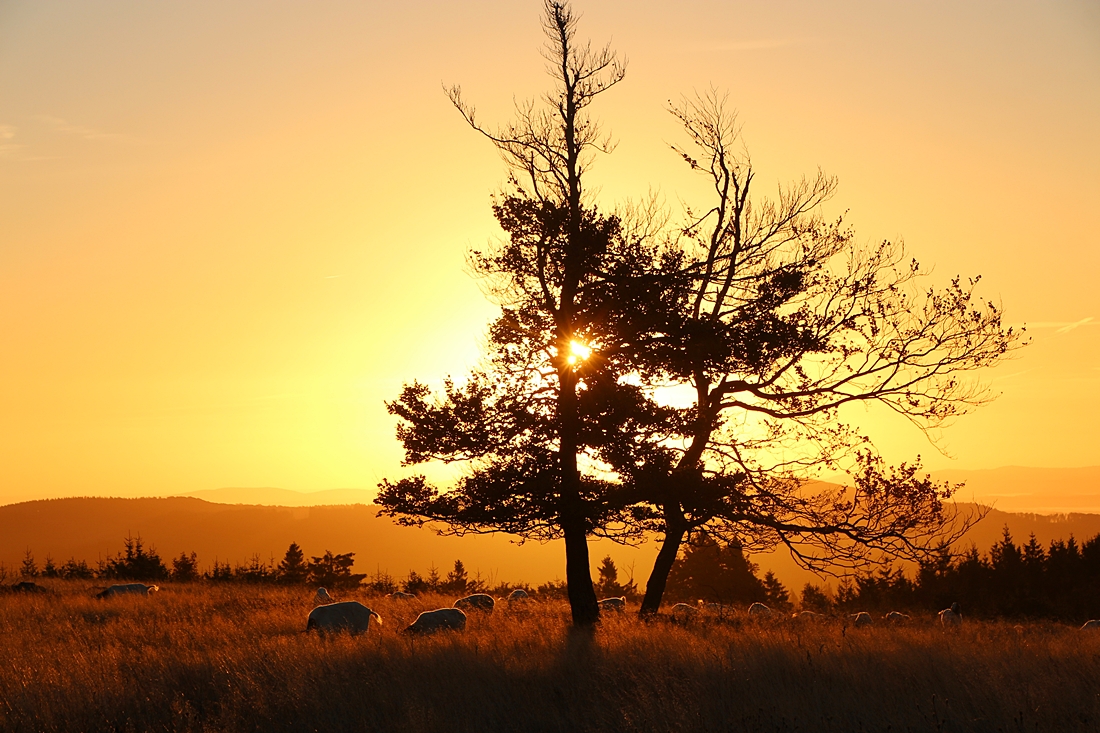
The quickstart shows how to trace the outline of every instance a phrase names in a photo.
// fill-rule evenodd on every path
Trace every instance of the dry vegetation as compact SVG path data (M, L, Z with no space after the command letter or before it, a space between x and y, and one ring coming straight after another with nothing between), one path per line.
M0 604L0 729L18 731L384 730L389 731L741 731L1067 731L1100 729L1100 637L1061 625L1032 625L1020 633L1010 623L972 622L947 634L926 618L904 628L853 629L841 623L753 623L744 618L677 625L664 620L642 625L632 613L606 618L592 639L568 635L566 606L534 602L522 613L500 607L493 616L471 616L468 632L413 639L397 633L421 610L450 604L443 597L404 602L360 596L386 620L381 633L321 637L303 632L312 589L201 584L166 585L154 596L95 601L91 583L55 582L51 595L3 594Z

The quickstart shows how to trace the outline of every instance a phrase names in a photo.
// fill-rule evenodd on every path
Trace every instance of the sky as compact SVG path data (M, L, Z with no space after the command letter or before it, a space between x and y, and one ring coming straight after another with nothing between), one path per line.
M226 486L271 486L302 491L372 487L403 472L393 421L383 407L406 382L464 374L476 361L486 325L495 312L465 268L464 253L499 236L489 203L507 175L494 150L465 124L443 94L443 84L458 84L486 122L508 121L513 103L546 90L537 2L38 2L0 1L0 502L80 495L168 495ZM901 238L938 282L981 274L981 294L1001 304L1010 323L1026 326L1032 344L982 378L1000 398L937 435L938 449L914 429L872 408L845 416L869 429L891 461L921 455L928 469L989 469L1001 466L1074 467L1100 465L1100 12L1091 2L656 2L578 1L581 37L608 43L628 62L627 78L592 109L619 144L591 173L604 209L657 191L672 208L698 197L700 184L668 148L681 139L667 102L711 87L730 94L763 191L821 168L840 180L832 208L846 215L864 242Z

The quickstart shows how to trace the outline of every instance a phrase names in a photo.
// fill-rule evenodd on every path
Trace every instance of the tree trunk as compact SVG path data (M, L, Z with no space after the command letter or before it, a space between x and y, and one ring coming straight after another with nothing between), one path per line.
M582 523L579 527L565 526L564 530L566 549L566 578L573 625L578 626L591 626L599 621L599 608L591 576L587 536Z
M680 514L678 505L673 512L666 506L666 533L646 587L646 591L639 614L645 616L657 614L667 585L667 580L677 556L688 526L682 521L678 521L675 515Z

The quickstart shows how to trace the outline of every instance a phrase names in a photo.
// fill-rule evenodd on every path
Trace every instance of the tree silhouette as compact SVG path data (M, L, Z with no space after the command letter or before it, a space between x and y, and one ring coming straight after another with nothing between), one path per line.
M354 553L335 554L326 549L322 557L311 557L308 567L308 574L307 578L309 583L328 588L345 589L356 589L367 574L352 574L351 569L354 564Z
M756 575L758 567L746 558L740 546L734 545L723 546L705 532L700 532L685 546L681 557L674 564L668 580L668 589L673 598L689 601L701 600L726 604L746 604L766 600L767 592L763 583Z
M139 581L164 580L169 577L169 572L155 548L145 549L142 538L138 536L124 538L124 551L113 557L108 557L99 576L110 579L123 579Z
M384 480L377 500L385 512L413 525L435 519L445 524L444 532L506 531L527 538L565 538L567 587L574 624L587 625L599 619L587 544L589 535L630 531L627 514L631 501L616 481L605 479L603 467L642 459L627 427L655 432L665 416L621 378L630 367L606 352L595 358L592 345L607 339L608 329L640 321L649 301L628 304L606 284L616 278L633 283L631 268L654 269L656 252L627 235L618 218L603 216L585 200L583 178L594 152L612 148L586 110L596 97L622 80L625 69L608 48L596 50L575 41L576 19L566 4L549 0L544 6L545 53L555 85L542 108L533 102L518 105L516 121L494 132L480 125L457 86L449 90L450 99L472 127L488 137L512 168L510 188L496 199L493 212L509 239L491 251L472 251L469 262L503 310L487 336L487 366L459 385L448 379L438 399L422 384L409 385L387 409L403 421L397 430L409 465L431 460L470 462L470 472L445 494L419 476L393 483Z
M192 582L198 580L200 576L198 565L197 553L193 552L189 554L182 551L178 557L173 559L170 574L171 580L182 582Z
M503 531L534 539L565 538L567 583L574 624L589 624L599 619L586 539L593 534L627 542L657 533L662 542L647 584L641 612L656 613L681 546L701 530L729 545L755 550L784 545L805 568L863 570L887 556L921 561L962 534L970 521L943 504L953 489L921 475L919 460L893 467L880 460L869 437L841 423L839 411L846 405L875 401L929 430L989 398L965 376L994 363L1018 344L1018 333L1002 327L999 307L977 300L974 281L954 280L941 290L922 286L924 273L897 242L863 247L843 221L827 221L821 211L837 184L824 174L781 188L774 201L755 196L752 163L740 150L736 120L715 93L673 108L691 143L675 151L710 182L715 200L674 227L654 202L608 214L597 209L582 184L594 153L612 148L586 110L596 97L622 80L625 70L608 48L596 51L575 39L576 20L566 3L545 3L546 56L555 85L543 104L518 104L516 121L495 131L482 126L456 86L448 95L469 124L495 144L511 168L510 186L495 198L493 211L507 238L496 246L469 253L470 266L503 311L487 332L484 365L463 380L446 379L438 395L420 383L408 384L387 408L397 418L407 466L433 461L466 463L467 473L444 492L420 476L379 484L381 512L413 526L429 522L448 533ZM658 397L670 385L696 396L690 408L668 407ZM825 471L848 471L845 486L814 481Z
M889 468L876 456L870 438L841 423L838 411L847 404L873 402L887 406L927 431L989 399L983 389L964 378L967 373L991 365L1018 344L1018 333L1002 326L999 307L976 299L973 281L954 280L943 290L917 286L925 274L897 242L862 247L842 220L827 221L820 211L836 190L836 180L821 173L785 187L771 200L755 196L752 161L742 150L736 117L714 91L672 108L691 144L675 151L709 182L714 200L700 212L688 208L680 244L683 269L695 275L690 292L653 346L653 359L665 381L685 386L696 398L686 430L675 439L684 446L664 480L651 476L649 501L659 518L651 525L664 536L642 606L643 614L658 610L668 573L683 539L702 526L717 537L757 550L784 544L803 567L859 569L888 556L920 560L940 544L959 538L969 522L942 504L953 489L921 477L919 462ZM822 470L848 470L851 484L839 487L813 481Z
M276 566L275 575L279 582L290 584L300 584L305 583L309 572L309 567L305 559L304 553L297 543L292 542L289 546L282 561Z

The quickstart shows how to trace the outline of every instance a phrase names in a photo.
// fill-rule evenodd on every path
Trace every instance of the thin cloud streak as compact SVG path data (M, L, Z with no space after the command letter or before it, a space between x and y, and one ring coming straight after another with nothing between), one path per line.
M55 131L76 136L88 140L126 140L130 138L124 134L106 132L75 124L61 118L48 115L39 115L35 118L46 123Z
M710 50L719 51L740 51L763 50L793 46L805 42L792 39L757 39L753 40L737 41L710 46Z

